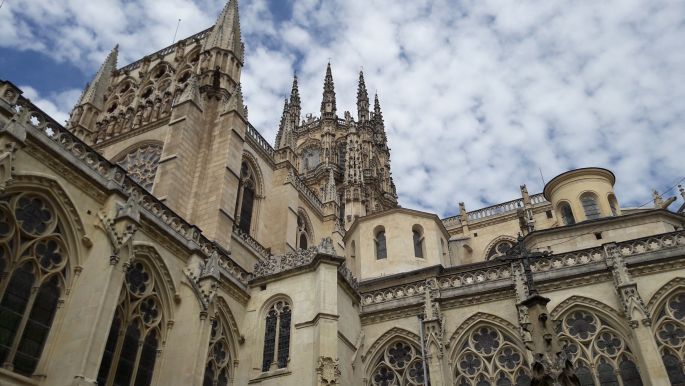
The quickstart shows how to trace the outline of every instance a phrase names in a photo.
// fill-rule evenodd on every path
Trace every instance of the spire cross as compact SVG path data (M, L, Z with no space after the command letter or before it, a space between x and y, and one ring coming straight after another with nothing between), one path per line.
M549 251L539 252L531 252L526 249L523 243L523 236L519 234L516 245L510 249L502 259L508 261L516 261L520 260L522 262L525 278L529 293L529 297L539 295L534 283L532 271L530 263L532 259L538 259L547 257L551 254Z

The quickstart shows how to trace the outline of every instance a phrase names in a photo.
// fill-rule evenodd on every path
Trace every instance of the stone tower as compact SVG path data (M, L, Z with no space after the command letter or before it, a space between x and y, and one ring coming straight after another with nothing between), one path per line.
M376 94L374 111L370 113L370 104L363 74L360 71L357 98L357 120L354 119L349 111L345 111L342 118L337 115L336 97L331 66L329 62L326 69L319 118L309 114L302 120L297 77L294 78L290 98L285 100L283 112L276 140L276 150L288 148L294 152L294 162L304 182L326 202L334 195L338 195L340 217L346 228L358 217L397 206L397 197L390 170L389 150L379 100Z

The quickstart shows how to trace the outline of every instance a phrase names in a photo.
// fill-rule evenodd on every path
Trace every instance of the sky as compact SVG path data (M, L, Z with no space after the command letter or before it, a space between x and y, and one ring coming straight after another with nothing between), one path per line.
M273 144L285 97L289 92L294 72L298 75L304 113L319 113L326 63L331 60L339 115L348 109L355 116L358 72L363 69L368 90L379 94L391 150L391 166L401 206L447 215L457 214L459 201L465 202L467 211L520 197L519 185L526 183L531 193L541 192L545 181L572 168L595 166L611 169L617 176L615 189L622 206L651 206L651 189L679 198L672 210L682 203L676 184L685 182L685 134L685 1L681 0L498 0L240 0L241 27L247 53L241 81L251 123ZM6 0L0 10L0 77L20 86L27 97L62 123L85 86L115 44L120 44L120 67L172 43L179 18L178 38L187 37L214 24L225 0Z

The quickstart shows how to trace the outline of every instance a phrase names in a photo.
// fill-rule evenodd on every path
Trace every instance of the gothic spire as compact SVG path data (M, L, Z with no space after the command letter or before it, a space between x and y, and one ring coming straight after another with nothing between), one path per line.
M361 70L359 74L359 79L357 95L357 102L358 120L360 123L369 120L369 100L367 90L365 84L363 73Z
M283 111L276 138L275 146L277 150L285 146L284 142L285 136L284 138L285 133L284 133L287 123L289 117L288 116L290 109L288 99L284 97L284 102Z
M331 202L335 202L339 203L338 195L336 186L335 181L333 169L331 168L329 171L329 178L326 187L324 199L324 203Z
M243 59L243 44L241 39L238 4L238 0L228 0L211 31L207 37L204 46L204 50L208 50L214 48L219 48L231 51L242 61Z
M383 124L383 118L378 95L376 92L375 96L374 105L374 119L375 119L381 124Z
M293 81L290 98L290 109L292 117L295 121L295 125L299 124L299 120L301 112L301 102L299 94L298 83L297 75L295 73Z
M177 100L174 105L175 106L187 101L191 101L197 105L195 106L201 107L201 101L199 87L198 75L194 75L189 79L188 84Z
M104 95L111 81L113 71L116 70L118 55L118 43L108 55L90 84L88 84L81 97L77 105L89 103L102 111L104 99Z
M225 112L233 111L234 110L246 119L247 115L242 93L241 85L242 84L238 83L233 93L230 97L225 107Z
M322 118L331 118L335 117L336 111L336 102L333 79L332 74L330 62L328 62L324 83L323 97L321 106L321 110Z

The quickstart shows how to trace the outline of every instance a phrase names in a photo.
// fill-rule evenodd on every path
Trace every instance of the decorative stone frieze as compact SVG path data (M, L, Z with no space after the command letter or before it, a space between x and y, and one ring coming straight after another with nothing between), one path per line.
M318 374L318 381L317 385L323 386L324 385L339 385L340 378L341 374L339 367L339 363L338 359L334 359L330 357L320 356L318 362L316 369L316 373Z
M310 265L319 254L334 256L335 252L332 245L332 240L329 238L324 238L318 246L313 246L306 249L301 249L282 255L272 255L263 260L256 263L253 272L254 278L261 278L292 270L304 266Z

